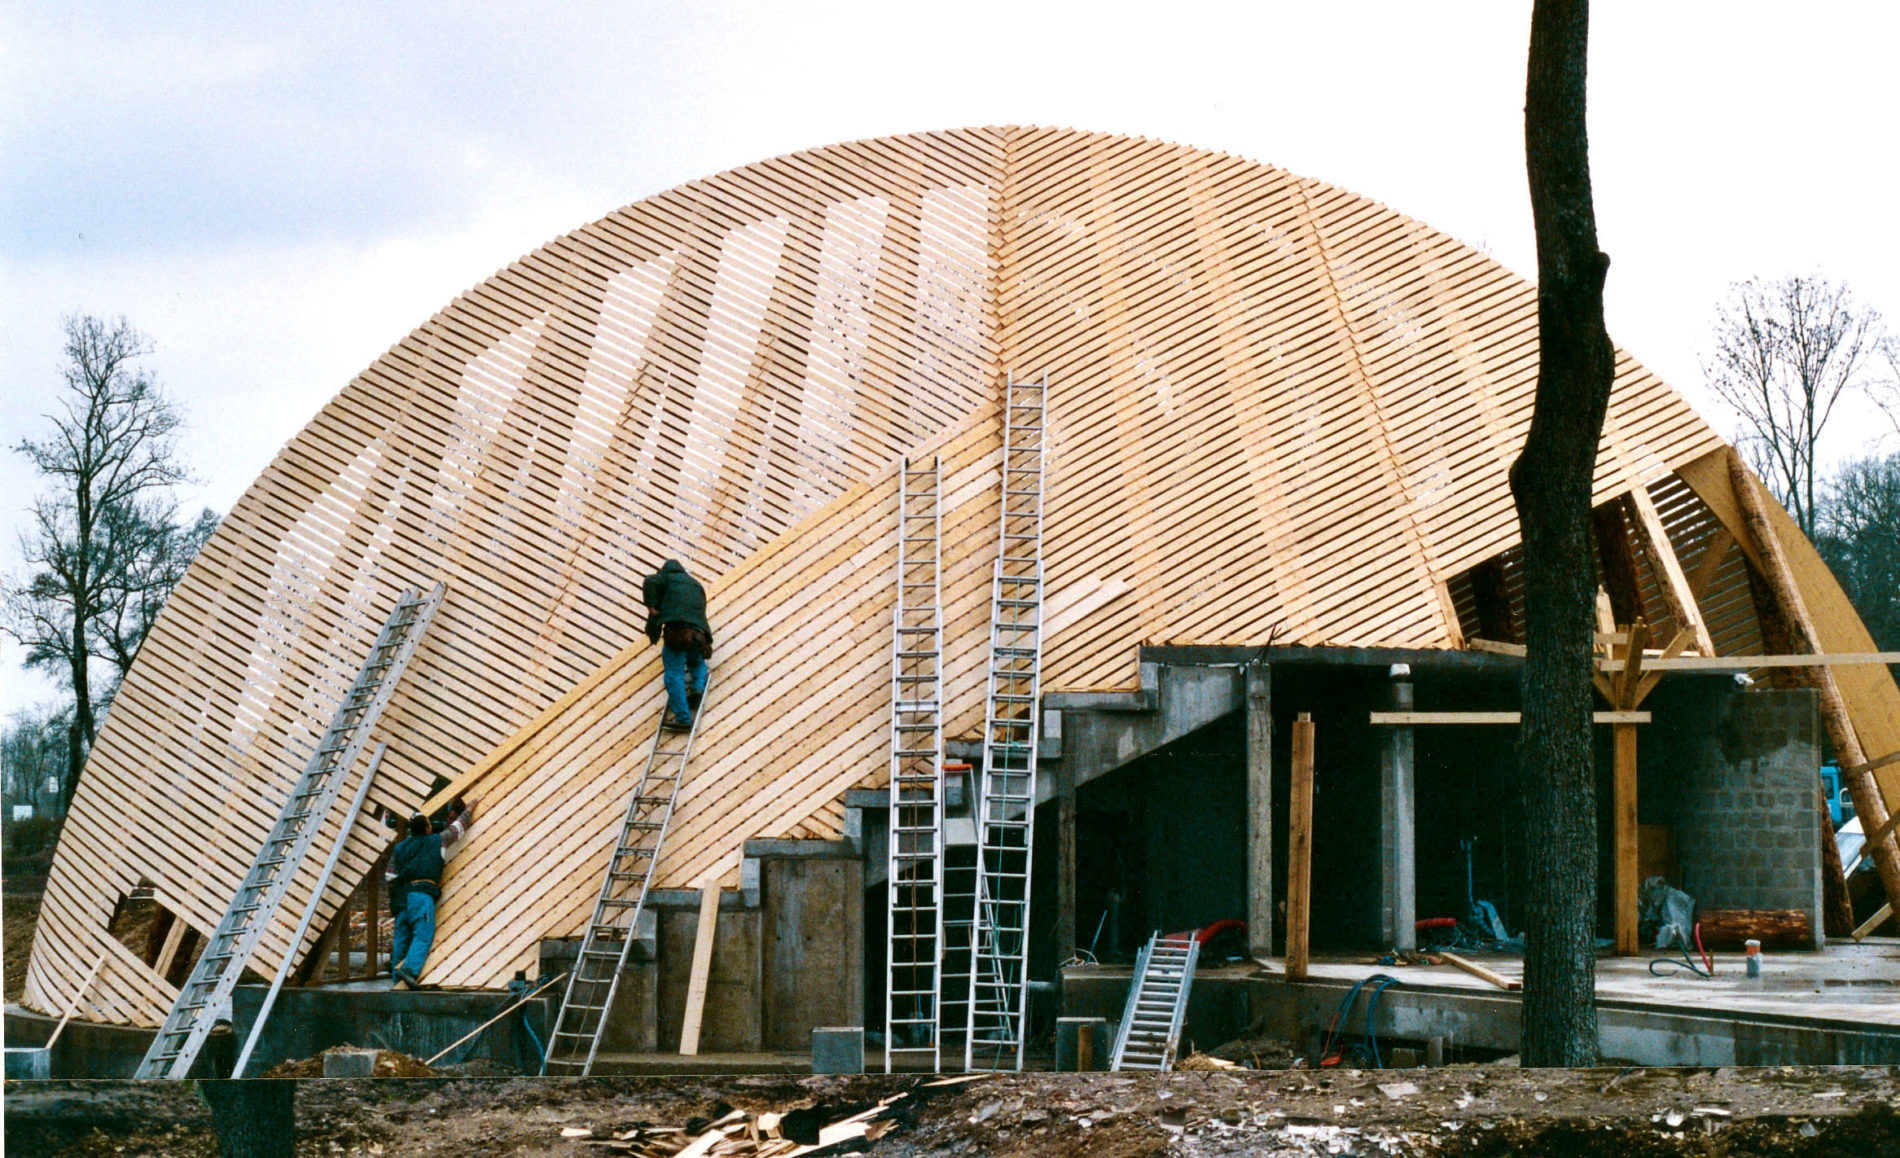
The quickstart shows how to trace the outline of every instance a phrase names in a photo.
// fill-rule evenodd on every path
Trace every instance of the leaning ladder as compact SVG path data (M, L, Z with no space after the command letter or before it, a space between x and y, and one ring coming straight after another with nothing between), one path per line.
M544 1068L550 1073L590 1075L604 1027L649 893L652 873L659 857L698 728L705 716L710 695L710 678L687 734L674 733L656 725L648 756L611 854L598 899L566 987L547 1049Z
M905 460L900 469L897 594L893 641L885 1024L886 1034L885 1070L893 1073L899 1055L928 1059L932 1073L940 1069L940 976L943 939L942 706L940 547L941 541L940 456L919 470Z
M409 589L401 594L356 678L280 812L276 822L135 1073L135 1078L186 1078L213 1026L215 1012L230 996L249 963L261 934L268 928L354 762L391 695L442 598L445 585L438 583L426 596Z
M1200 944L1191 937L1184 940L1165 939L1157 932L1140 952L1126 1008L1116 1038L1110 1070L1169 1070L1174 1063Z
M1022 1067L1026 1021L1027 936L1035 797L1042 593L1041 550L1046 374L1035 382L1017 382L1011 373L1006 386L999 550L993 578L992 623L983 768L977 801L976 946L965 1054L966 1069L1018 1070Z

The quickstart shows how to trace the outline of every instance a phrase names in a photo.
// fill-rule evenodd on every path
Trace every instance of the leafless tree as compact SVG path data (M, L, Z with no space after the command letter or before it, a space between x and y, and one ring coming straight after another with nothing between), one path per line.
M1816 445L1842 397L1871 385L1870 376L1888 349L1879 312L1854 301L1848 288L1818 276L1789 276L1773 281L1752 279L1732 285L1728 300L1718 307L1713 352L1703 371L1711 386L1742 417L1744 449L1761 475L1810 538L1816 530Z
M1613 378L1614 354L1603 316L1603 290L1610 260L1597 246L1585 114L1588 0L1536 0L1532 15L1525 112L1526 156L1537 248L1539 367L1530 431L1509 477L1523 533L1527 653L1522 677L1519 746L1519 799L1527 854L1524 865L1526 946L1520 1053L1524 1067L1595 1065L1598 1045L1594 983L1597 895L1596 779L1592 745L1592 634L1596 585L1590 502L1595 459Z
M100 618L125 599L125 583L140 567L141 553L152 545L148 522L166 508L158 503L170 487L188 479L176 453L179 413L137 361L149 349L146 340L122 318L111 322L90 316L71 316L64 320L66 362L50 438L22 440L16 447L53 486L32 502L30 528L20 536L29 576L5 583L2 627L24 647L26 664L62 671L73 699L67 774L61 797L62 810L70 804L85 756L98 728L92 658L103 653Z

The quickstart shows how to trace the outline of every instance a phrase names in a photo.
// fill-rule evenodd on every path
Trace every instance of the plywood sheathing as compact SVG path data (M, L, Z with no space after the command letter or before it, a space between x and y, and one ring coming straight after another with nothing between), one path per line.
M1049 588L1046 688L1131 687L1139 642L1329 644L1446 647L1460 636L1443 591L1446 579L1518 542L1505 474L1527 427L1537 362L1533 290L1477 252L1364 198L1265 165L1165 143L1056 129L1002 127L848 143L750 165L636 203L539 249L451 303L346 387L248 490L174 598L100 737L54 876L25 1000L55 1006L75 962L98 959L115 890L150 876L162 902L202 930L213 926L397 589L446 579L449 598L374 739L391 741L376 802L407 811L435 777L482 769L484 817L452 873L432 980L494 984L525 960L533 940L579 924L623 805L627 765L658 702L658 659L640 636L639 578L673 554L712 584L719 641L712 711L658 884L684 885L736 860L745 837L837 835L842 788L883 779L893 462L935 443L959 479L945 515L953 731L978 726L988 560L994 552L995 405L1006 370L1050 378L1045 567ZM1596 485L1599 503L1721 445L1677 394L1621 355ZM131 1020L154 1024L171 998L143 964L114 961L96 988ZM319 907L327 915L379 850L364 836ZM258 955L265 968L290 951L279 930Z

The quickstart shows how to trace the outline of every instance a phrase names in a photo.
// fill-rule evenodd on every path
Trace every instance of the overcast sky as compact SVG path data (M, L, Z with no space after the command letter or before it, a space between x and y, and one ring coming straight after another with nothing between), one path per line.
M59 369L62 314L126 315L155 345L147 363L186 411L185 456L203 481L181 497L225 511L290 436L353 375L461 291L551 238L669 186L794 149L896 132L1019 122L1138 134L1240 154L1348 187L1481 248L1521 274L1535 272L1520 125L1529 4L1511 2L1194 5L584 3L10 4L0 10L0 427L8 447L37 432ZM1591 33L1591 157L1601 238L1613 261L1606 299L1613 338L1686 394L1727 434L1734 424L1705 394L1700 369L1714 306L1735 279L1818 270L1900 321L1900 186L1896 5L1808 3L1599 3ZM0 460L0 569L18 569L17 529L36 481L15 454ZM0 714L51 697L0 642ZM1849 415L1834 442L1835 456L1865 453L1885 420Z

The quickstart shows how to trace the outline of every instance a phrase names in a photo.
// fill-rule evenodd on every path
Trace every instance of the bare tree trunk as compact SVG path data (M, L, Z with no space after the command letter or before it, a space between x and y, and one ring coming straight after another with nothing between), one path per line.
M1537 0L1532 17L1525 120L1527 164L1538 252L1540 364L1533 417L1525 448L1510 474L1524 541L1527 659L1524 667L1519 748L1522 823L1525 842L1526 951L1521 1054L1523 1066L1595 1065L1598 1045L1594 985L1598 874L1595 777L1591 732L1595 571L1590 530L1594 465L1614 370L1614 354L1603 322L1602 291L1609 260L1597 246L1584 128L1588 0Z

